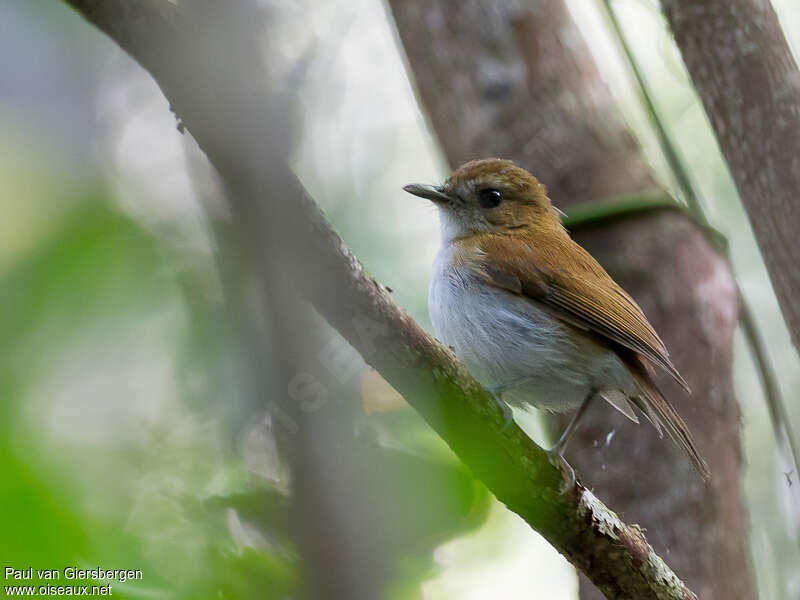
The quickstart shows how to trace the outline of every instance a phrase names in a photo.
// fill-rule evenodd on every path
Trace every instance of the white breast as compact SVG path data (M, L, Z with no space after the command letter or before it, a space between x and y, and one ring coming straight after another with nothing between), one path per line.
M454 266L452 243L440 250L435 262L429 293L429 311L438 339L451 347L482 385L489 387L524 381L524 385L513 388L503 395L503 400L516 405L529 404L555 411L564 411L578 406L593 388L617 388L634 390L634 385L626 368L616 354L599 346L581 332L555 318L532 301L488 285L465 269Z

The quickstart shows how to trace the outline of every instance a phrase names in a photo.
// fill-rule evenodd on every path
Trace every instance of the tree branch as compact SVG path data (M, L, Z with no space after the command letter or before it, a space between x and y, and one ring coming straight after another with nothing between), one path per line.
M514 424L503 430L503 413L451 353L424 332L392 299L378 283L366 275L357 259L353 256L290 171L283 153L289 131L287 115L291 99L269 92L260 60L259 37L262 25L248 0L197 0L177 6L164 0L67 0L76 9L119 44L153 75L174 109L219 172L228 190L238 236L254 252L278 262L323 316L393 385L504 504L523 518L611 598L696 599L649 546L639 526L625 524L582 485L561 494L562 473L549 463L546 454ZM267 197L281 200L265 203Z

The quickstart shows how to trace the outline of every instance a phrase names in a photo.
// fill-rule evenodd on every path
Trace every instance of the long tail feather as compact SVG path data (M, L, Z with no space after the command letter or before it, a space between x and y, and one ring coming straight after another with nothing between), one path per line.
M663 429L674 443L686 453L694 466L705 481L709 478L710 472L706 462L699 452L688 427L675 409L648 378L639 374L634 375L641 393L641 397L634 400L637 406L653 424L659 432Z

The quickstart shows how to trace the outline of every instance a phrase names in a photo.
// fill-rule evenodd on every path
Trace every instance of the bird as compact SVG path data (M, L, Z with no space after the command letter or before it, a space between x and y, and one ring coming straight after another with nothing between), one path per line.
M526 170L505 159L489 158L470 161L458 167L442 185L408 184L403 190L433 202L440 215L441 245L434 262L428 297L429 313L437 338L450 347L482 386L502 405L510 421L512 414L508 404L522 408L530 405L551 412L576 411L555 445L546 451L554 464L562 465L574 485L576 475L563 456L571 435L591 402L599 398L637 424L641 413L663 437L664 432L686 455L705 481L711 474L684 420L655 384L657 369L668 374L689 394L689 387L669 358L668 350L633 298L623 290L590 254L572 239L560 220L563 214L551 203L545 186Z

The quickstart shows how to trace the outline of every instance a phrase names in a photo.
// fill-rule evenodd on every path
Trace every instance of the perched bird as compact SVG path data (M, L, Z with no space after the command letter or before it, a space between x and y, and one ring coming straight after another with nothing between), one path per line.
M550 454L566 466L562 453L579 418L593 398L601 398L638 424L636 409L684 450L704 479L710 473L681 417L654 384L655 367L667 372L688 392L689 388L670 360L666 348L637 304L582 247L571 239L539 180L510 161L493 158L468 162L457 169L441 186L414 184L403 187L407 192L431 200L440 210L442 244L435 261L429 292L429 311L438 338L453 349L477 380L501 402L519 406L529 404L555 413L579 409Z

